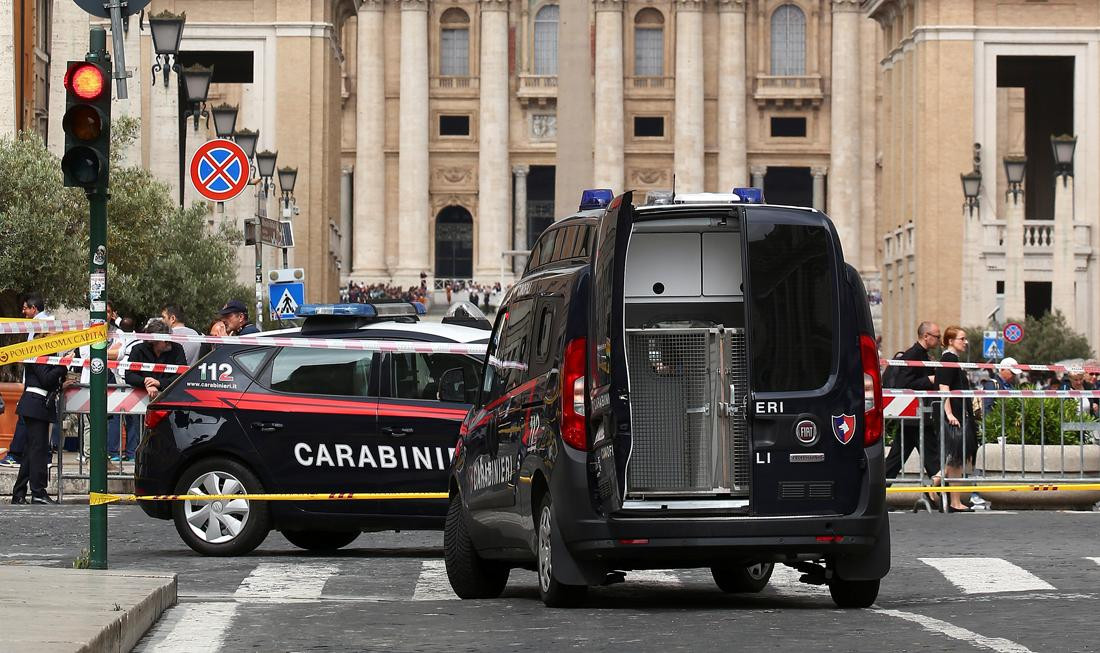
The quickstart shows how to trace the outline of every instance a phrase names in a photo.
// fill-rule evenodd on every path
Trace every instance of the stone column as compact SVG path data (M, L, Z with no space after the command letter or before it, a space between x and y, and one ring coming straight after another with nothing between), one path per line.
M764 189L764 181L767 170L767 166L751 166L751 185L755 188Z
M499 279L502 262L501 253L507 248L511 209L510 193L509 132L508 0L481 0L479 134L479 156L478 179L479 187L478 214L476 220L477 255L475 259L475 276L484 281Z
M0 63L0 88L0 138L11 136L15 133L17 111L22 109L17 105L16 92L16 76L17 56L15 51L14 36L14 2L1 2L0 7Z
M399 131L399 160L398 259L396 268L389 271L395 282L404 285L412 285L419 282L419 273L429 268L428 253L430 214L428 136L429 130L427 0L401 0L400 81L399 113L401 117Z
M859 270L861 266L860 212L862 195L860 174L861 146L860 55L860 22L862 17L859 0L832 0L831 137L831 173L828 212L836 226L848 262Z
M728 192L735 187L744 186L748 181L746 127L746 17L744 0L719 0L718 107L718 187L717 192Z
M344 271L356 279L367 280L381 280L389 277L385 260L386 225L385 143L384 40L384 0L364 0L360 3L357 20L356 61L356 154L352 187L353 209L350 230L345 232L353 248L349 257L344 260Z
M169 76L168 87L164 86L162 74L158 74L156 82L149 85L148 94L150 110L149 121L156 128L150 129L147 150L150 172L160 181L168 185L174 204L179 198L179 121L178 72L172 71ZM58 152L63 148L64 137L62 133L57 144ZM186 129L191 130L190 118ZM257 144L257 150L264 149Z
M814 208L820 211L824 211L825 207L825 177L827 173L827 167L821 166L816 166L811 168L813 182L812 183L812 204Z
M51 17L50 83L48 106L49 114L47 144L52 153L59 158L64 154L64 133L62 123L66 105L66 92L62 81L68 60L84 60L88 47L89 15L73 2L62 0L54 0ZM131 68L137 66L134 74L143 76L142 84L149 84L149 68L141 69L140 48L127 46L128 63ZM134 86L129 86L131 99L140 102L141 94L134 92ZM139 32L136 28L137 18L132 18L130 37ZM12 3L0 3L7 7ZM0 60L9 60L0 55Z
M1072 176L1055 177L1054 234L1054 248L1052 298L1052 310L1060 310L1065 316L1068 326L1079 330L1076 323L1075 292L1074 285L1075 277L1074 246L1075 238L1073 220L1074 183L1076 179Z
M517 165L512 167L514 181L513 248L515 250L527 250L527 179L530 169L528 165ZM526 256L514 256L513 261L513 272L517 275L521 274L526 264Z
M340 176L340 232L341 238L339 255L340 259L340 268L341 284L349 276L352 270L353 242L354 238L353 233L353 177L354 173L352 169L342 168Z
M624 81L622 0L595 0L595 35L596 41L595 86L598 91L594 107L594 187L611 189L617 194L624 190Z
M1010 195L1005 204L1005 222L1003 244L1005 255L1005 267L1004 320L1024 319L1025 313L1025 302L1023 272L1023 229L1025 216L1023 193L1015 201ZM989 311L984 306L980 306L984 310Z
M703 91L703 43L702 16L703 0L676 0L675 92L674 109L674 160L675 186L678 193L704 192L704 114Z

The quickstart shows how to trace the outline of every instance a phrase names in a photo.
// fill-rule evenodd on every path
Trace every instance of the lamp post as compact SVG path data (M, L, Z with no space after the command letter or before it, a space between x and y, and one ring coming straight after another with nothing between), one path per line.
M1064 187L1068 182L1068 177L1073 176L1073 162L1077 140L1076 136L1068 135L1052 136L1050 138L1055 164L1055 178L1062 178Z
M282 216L288 220L292 219L293 215L292 207L294 199L293 195L298 169L295 167L286 166L278 170L279 183L281 191L283 208ZM284 268L288 268L288 248L287 248L284 236L282 251L282 263Z
M239 107L223 103L209 109L214 122L217 137L223 139L230 138L234 133Z
M976 142L973 146L973 159L974 163L972 171L968 173L963 173L960 175L965 199L963 208L968 211L970 216L973 216L974 210L980 207L980 198L982 177L980 170L980 144Z
M193 117L194 130L198 130L199 118L208 116L205 105L214 68L198 65L176 67L178 71L179 123L179 203L183 208L187 163L186 159L187 117Z
M259 134L257 131L253 131L246 128L238 131L234 131L232 135L234 140L242 149L249 160L252 160L254 156Z
M174 14L166 10L149 17L149 23L155 56L151 71L154 85L159 71L163 74L163 87L168 88L170 70L179 70L176 61L186 19L186 13Z
M1004 156L1003 163L1009 188L1006 192L1006 202L1009 194L1012 195L1014 203L1018 203L1019 197L1023 192L1022 186L1026 171L1027 160L1026 156L1016 155Z
M256 313L257 324L262 330L263 316L262 236L263 223L267 218L267 193L271 184L271 179L275 172L277 153L265 150L255 154L256 167L260 179L257 185L257 206L253 234L255 253Z

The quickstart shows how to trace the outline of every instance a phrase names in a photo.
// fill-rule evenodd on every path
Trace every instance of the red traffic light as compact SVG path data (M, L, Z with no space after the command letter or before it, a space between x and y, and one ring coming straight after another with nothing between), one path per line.
M102 71L95 65L88 63L82 63L72 67L68 70L64 81L65 87L79 97L85 100L95 100L102 94L105 86L105 80Z

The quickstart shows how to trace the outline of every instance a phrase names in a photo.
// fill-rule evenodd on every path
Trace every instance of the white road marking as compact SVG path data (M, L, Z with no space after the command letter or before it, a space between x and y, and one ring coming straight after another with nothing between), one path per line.
M236 599L247 602L286 602L318 600L328 579L338 572L338 568L330 565L301 563L261 563L241 582L234 595Z
M639 583L663 585L668 586L679 587L683 585L683 581L677 574L672 571L666 570L642 570L627 572L626 579L626 583Z
M417 601L444 600L454 600L458 598L451 588L446 572L445 561L441 560L424 560L421 565L421 570L415 588L412 600Z
M140 652L147 653L190 651L221 651L229 628L238 611L238 604L234 602L212 602L199 604L183 604L169 610L155 627L150 630L145 639L148 644L134 649Z
M998 558L959 557L957 558L920 558L920 561L938 570L946 579L957 587L965 594L994 593L1055 590L1053 586L1027 571L1003 559Z
M1100 564L1100 557L1087 557L1084 559L1090 560L1098 564Z
M828 595L828 588L824 585L813 585L804 583L799 580L803 573L793 568L777 563L774 567L768 586L776 592L785 595L810 596Z
M1007 639L995 637L987 637L945 621L915 613L889 609L872 608L873 612L898 618L915 623L927 630L981 648L987 649L1001 653L1033 653L1027 647Z

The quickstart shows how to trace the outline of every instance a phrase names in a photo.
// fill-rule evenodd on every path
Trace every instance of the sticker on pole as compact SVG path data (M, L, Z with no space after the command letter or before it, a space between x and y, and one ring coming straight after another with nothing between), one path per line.
M243 150L234 142L223 139L213 139L200 146L192 157L189 168L191 181L196 190L207 199L218 202L224 202L232 199L241 193L249 183L250 170L247 158Z
M1004 328L1003 334L1006 341L1014 344L1020 342L1024 336L1024 331L1022 326L1017 323L1008 323Z

